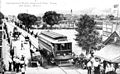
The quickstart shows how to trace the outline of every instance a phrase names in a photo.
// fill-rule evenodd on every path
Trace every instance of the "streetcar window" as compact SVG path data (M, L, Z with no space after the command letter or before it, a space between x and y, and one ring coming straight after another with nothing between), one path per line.
M71 43L66 43L65 46L66 46L66 50L72 49L71 48Z
M61 44L61 46L62 50L66 50L66 44L62 43L64 44Z
M57 50L70 50L72 47L72 43L64 43L60 44L56 44L58 45L55 47Z
M60 50L61 50L61 44L57 44L57 49Z

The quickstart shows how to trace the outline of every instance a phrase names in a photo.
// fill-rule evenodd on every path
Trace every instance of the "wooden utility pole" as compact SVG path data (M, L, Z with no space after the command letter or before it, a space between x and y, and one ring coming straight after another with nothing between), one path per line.
M115 31L116 31L119 24L119 4L115 4L117 5L113 8L117 8L116 12L117 10L117 20L116 27Z

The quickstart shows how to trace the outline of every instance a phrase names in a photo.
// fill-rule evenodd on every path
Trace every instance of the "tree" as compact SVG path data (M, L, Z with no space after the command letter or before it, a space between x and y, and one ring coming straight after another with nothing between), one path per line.
M60 17L60 14L59 14L54 11L47 11L43 16L43 21L47 23L49 26L50 24L51 29L54 24L58 24L60 19L59 15Z
M22 20L23 25L25 25L25 27L29 29L32 25L35 25L33 24L37 21L37 17L34 15L29 14L25 13L20 13L20 15L19 13L17 17L21 22Z
M112 15L107 15L106 18L111 20L115 19L114 15L110 14Z
M2 18L3 20L4 16L0 11L0 24L2 24L3 23Z
M86 15L84 15L80 18L78 23L75 25L77 26L76 31L79 33L77 34L76 35L76 39L75 39L78 43L78 45L82 47L82 49L86 51L86 53L89 53L91 48L96 46L96 45L100 40L99 36L98 38L99 33L95 30L95 26L96 22L95 23L94 18L92 18L89 16L85 14Z

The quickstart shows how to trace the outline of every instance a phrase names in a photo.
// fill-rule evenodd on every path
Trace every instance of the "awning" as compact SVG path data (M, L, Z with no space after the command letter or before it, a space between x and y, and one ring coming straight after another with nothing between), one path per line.
M111 45L107 45L99 51L96 51L94 55L94 56L98 57L107 61L120 63L120 45L110 44Z

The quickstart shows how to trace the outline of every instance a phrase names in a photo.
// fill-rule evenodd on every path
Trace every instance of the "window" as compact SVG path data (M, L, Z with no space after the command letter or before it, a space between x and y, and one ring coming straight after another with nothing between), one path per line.
M65 47L66 45L66 49L69 49L69 51L72 47L72 43L66 43Z
M57 44L57 50L61 50L61 44Z
M56 46L55 46L57 50L70 50L72 47L72 43L64 43L60 44L56 44Z

